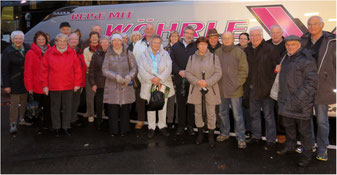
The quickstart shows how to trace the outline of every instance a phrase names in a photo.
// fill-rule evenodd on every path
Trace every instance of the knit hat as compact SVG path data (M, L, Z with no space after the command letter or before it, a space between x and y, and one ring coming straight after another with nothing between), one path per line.
M66 27L71 27L69 23L67 22L63 22L61 23L59 28Z
M119 38L117 39L123 40L121 35L117 33L113 34L111 37L111 41L114 39Z

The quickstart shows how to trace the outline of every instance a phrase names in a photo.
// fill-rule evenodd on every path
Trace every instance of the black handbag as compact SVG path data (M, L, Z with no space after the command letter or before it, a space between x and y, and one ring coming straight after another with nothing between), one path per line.
M28 102L26 108L26 110L24 114L24 120L28 123L32 123L36 121L42 114L42 110L37 101L35 101L32 94L29 94L28 98Z
M155 111L162 110L165 103L165 94L162 92L158 90L158 85L155 90L152 92L151 93L150 101L148 103L148 111Z

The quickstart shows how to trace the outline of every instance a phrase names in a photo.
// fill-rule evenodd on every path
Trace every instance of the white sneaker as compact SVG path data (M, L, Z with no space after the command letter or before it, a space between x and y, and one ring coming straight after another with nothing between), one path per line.
M33 123L28 123L23 119L21 119L19 123L19 125L31 126L32 124Z
M91 123L94 122L94 117L92 116L90 117L88 117L88 121Z
M12 134L17 132L17 128L15 123L11 123L10 126L9 132Z

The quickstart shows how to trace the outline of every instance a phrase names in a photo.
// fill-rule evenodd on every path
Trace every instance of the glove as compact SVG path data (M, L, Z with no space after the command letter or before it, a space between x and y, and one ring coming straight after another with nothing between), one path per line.
M129 85L130 81L131 81L131 77L128 75L126 75L124 79L124 85Z
M116 79L117 83L122 84L124 83L124 79L118 74L116 77Z

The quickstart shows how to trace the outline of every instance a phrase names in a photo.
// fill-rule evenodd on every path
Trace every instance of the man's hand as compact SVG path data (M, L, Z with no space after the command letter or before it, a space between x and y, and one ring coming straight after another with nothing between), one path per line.
M4 87L4 91L9 94L11 93L11 88L9 87L5 88Z
M279 73L281 70L281 64L280 64L278 65L277 65L274 71L275 73Z
M179 73L179 75L183 78L185 78L185 71L183 70L182 69Z
M93 87L92 85L92 89L96 94L97 88L97 86L95 84Z

